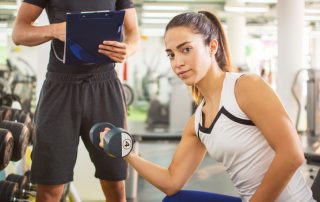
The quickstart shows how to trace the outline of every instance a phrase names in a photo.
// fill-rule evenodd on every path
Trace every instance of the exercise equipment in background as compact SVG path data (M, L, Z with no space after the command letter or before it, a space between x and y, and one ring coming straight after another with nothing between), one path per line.
M15 58L7 59L6 69L0 69L0 105L4 105L10 107L17 105L22 109L27 112L34 112L36 103L36 76L35 72L29 63L23 59L19 57Z
M24 199L20 199L18 198L19 192L18 184L14 182L4 181L0 181L0 201L7 202L31 202L28 200Z
M26 149L29 143L29 139L30 135L29 130L24 124L16 122L8 121L4 121L0 122L0 128L3 128L8 130L12 132L14 143L13 150L11 160L14 161L18 161L25 155Z
M11 160L16 162L21 160L25 155L28 145L32 144L31 134L33 134L34 129L30 115L22 110L15 109L5 106L0 106L0 170L5 169Z
M130 106L134 101L134 93L132 89L128 84L124 83L122 84L125 97L125 102L127 106Z
M9 130L0 128L0 170L3 170L9 163L11 159L13 151L14 141L12 133Z
M14 182L18 184L18 198L23 199L27 199L30 197L28 196L34 197L36 196L35 187L36 186L32 185L31 184L28 177L25 175L10 174L6 177L5 181Z
M296 128L299 132L306 132L312 136L320 136L320 69L300 69L296 74L293 82L291 91L292 91L294 97L297 102L298 106L298 111L297 115Z

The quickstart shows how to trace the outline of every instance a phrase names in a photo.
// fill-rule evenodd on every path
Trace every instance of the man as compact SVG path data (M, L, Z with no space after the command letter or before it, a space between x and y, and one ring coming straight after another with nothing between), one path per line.
M77 155L77 149L80 137L81 137L89 153L91 159L96 169L95 175L100 181L104 193L109 202L125 202L124 180L127 172L127 164L122 160L110 158L91 144L88 136L90 128L97 122L108 121L119 127L126 127L126 112L122 87L114 69L115 64L101 64L67 65L62 62L66 27L65 21L67 12L80 11L119 10L125 10L124 27L124 42L106 41L102 42L97 48L97 52L107 56L116 62L123 62L135 51L139 40L139 36L136 13L131 0L24 0L19 10L12 35L14 43L18 45L35 46L51 40L50 58L47 68L46 80L43 84L35 115L36 135L32 158L31 181L37 185L37 195L36 200L42 202L51 201L59 201L62 193L64 184L73 180L73 171ZM51 25L44 26L34 26L33 23L39 16L45 8Z

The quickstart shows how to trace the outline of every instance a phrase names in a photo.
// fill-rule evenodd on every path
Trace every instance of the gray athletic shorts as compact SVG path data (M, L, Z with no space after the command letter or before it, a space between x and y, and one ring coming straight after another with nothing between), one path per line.
M73 180L73 171L77 156L77 152L80 136L83 141L89 153L91 160L96 168L95 177L103 180L118 181L125 179L127 175L127 165L124 160L112 158L95 148L91 143L89 137L89 130L95 123L102 122L109 122L118 127L126 128L126 108L124 102L124 95L122 86L114 69L108 72L84 74L69 74L48 72L42 88L35 115L36 135L32 154L31 181L36 184L47 184L49 185L62 184Z

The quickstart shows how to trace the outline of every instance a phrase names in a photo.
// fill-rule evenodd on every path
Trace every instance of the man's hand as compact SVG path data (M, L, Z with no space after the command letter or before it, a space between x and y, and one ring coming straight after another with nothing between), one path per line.
M57 39L58 39L63 42L65 42L66 30L66 22L61 22L63 23L58 23L50 25L52 26L52 36Z
M120 63L124 62L129 55L128 51L128 47L126 43L114 41L103 41L103 44L100 44L98 48L99 48L98 52L102 54L107 56L116 62Z

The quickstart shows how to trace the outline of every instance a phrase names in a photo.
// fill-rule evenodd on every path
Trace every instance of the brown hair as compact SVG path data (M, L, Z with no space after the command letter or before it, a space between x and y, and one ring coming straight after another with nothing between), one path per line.
M209 12L205 11L200 11L197 13L193 12L189 12L177 15L170 21L166 27L166 33L170 28L181 27L190 27L194 33L203 35L205 45L209 45L212 40L215 39L218 41L218 49L216 55L215 53L215 58L221 70L228 72L228 71L232 71L232 67L231 62L229 50L227 43L226 37L222 26L220 20L216 16ZM192 94L196 104L199 104L203 97L199 91L196 86L192 86Z

